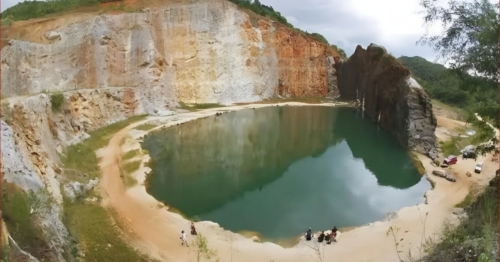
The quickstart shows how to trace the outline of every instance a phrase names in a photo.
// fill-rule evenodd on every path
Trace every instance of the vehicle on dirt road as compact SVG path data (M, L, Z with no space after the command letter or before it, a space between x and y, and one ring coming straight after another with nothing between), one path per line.
M483 163L478 163L477 165L476 163L475 169L475 173L479 173L477 174L481 173L483 167Z
M458 160L457 156L451 155L449 156L445 159L444 159L443 163L447 165L449 165L456 164Z

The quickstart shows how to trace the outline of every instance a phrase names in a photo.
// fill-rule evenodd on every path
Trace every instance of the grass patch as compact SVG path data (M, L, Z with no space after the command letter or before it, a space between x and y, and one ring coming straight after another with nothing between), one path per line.
M111 216L112 210L107 210L98 204L85 203L80 201L71 204L69 200L65 200L64 213L64 221L71 235L77 236L77 244L85 255L84 261L152 261L148 257L142 254L128 245L124 239L119 227L118 221ZM76 250L71 253L77 253Z
M475 194L473 190L471 188L469 192L466 196L461 202L454 206L460 208L465 208L471 206L474 200L474 194Z
M140 166L142 162L141 160L137 160L137 161L128 162L123 164L122 167L123 171L129 174L130 174L137 170Z
M131 174L135 171L139 169L142 162L141 160L137 160L137 161L122 163L120 176L122 179L126 187L131 187L137 184L138 182Z
M440 145L443 155L446 157L450 155L459 155L462 148L460 148L459 144L464 144L458 142L463 142L463 139L459 137L452 137L450 140L446 141L439 141Z
M131 159L135 157L136 156L141 154L141 150L139 149L135 149L137 150L131 150L124 154L122 158L122 161L125 160Z
M462 149L469 145L477 145L487 141L494 137L494 130L489 127L485 122L481 121L472 121L471 125L472 129L476 131L476 135L466 137L454 136L450 140L444 141L439 142L441 149L445 157L449 155L454 155L459 156ZM465 129L461 128L456 130L454 130L461 134L465 134Z
M490 184L490 186L473 201L472 197L466 198L463 202L471 202L469 207L466 208L467 216L462 218L456 227L446 224L441 236L441 242L430 239L426 242L425 248L428 255L420 260L428 262L457 261L473 261L490 262L497 261L498 257L498 223L499 219L498 214L498 175Z
M157 127L157 125L146 123L141 125L140 125L134 128L135 129L144 131L148 131L156 127Z
M187 110L191 111L195 111L200 110L213 108L224 107L223 105L216 103L211 103L193 104L187 104L183 102L179 102L179 106L178 108Z
M60 112L65 100L64 95L61 93L51 94L50 98L52 110L54 112Z
M66 169L72 169L86 174L91 178L99 177L100 173L98 165L98 160L95 151L107 145L112 135L134 122L140 121L146 117L146 115L142 115L138 116L135 116L123 121L118 122L103 128L90 132L90 138L78 144L72 145L65 149L65 154L62 158L62 161Z
M436 99L432 99L431 102L434 108L439 108L445 111L453 113L451 116L447 114L450 118L462 121L466 120L467 113L468 115L467 111L462 108L461 108L444 103Z
M18 244L20 248L42 260L50 261L53 258L51 253L45 250L49 250L49 246L43 239L42 231L39 228L36 223L35 217L31 211L32 209L37 209L37 201L34 193L27 193L12 183L7 183L4 181L2 188L2 204L1 208L2 212L2 218L6 224L9 232L12 237Z
M64 201L64 222L70 233L76 240L76 247L71 250L69 255L76 258L79 250L85 254L84 261L151 261L151 259L129 246L123 238L121 231L110 215L110 210L107 210L97 203L93 203L83 202L83 196L72 202L66 198ZM88 175L88 179L97 177L101 174L98 165L98 160L95 153L96 150L106 145L113 134L134 122L144 119L145 115L131 117L128 119L91 132L89 132L90 138L78 144L67 147L65 151L65 155L62 159L65 168L73 172L84 173ZM65 170L66 177L70 172Z

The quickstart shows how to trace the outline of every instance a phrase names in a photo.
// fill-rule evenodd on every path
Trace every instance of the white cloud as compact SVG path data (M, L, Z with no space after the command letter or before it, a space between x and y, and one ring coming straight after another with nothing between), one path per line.
M317 0L309 1L304 6L304 1L292 0L285 1L279 0L261 0L262 4L270 5L287 17L293 17L296 21L289 21L296 26L309 32L317 32L323 35L332 43L344 49L348 55L352 54L358 44L366 47L372 42L386 47L388 51L398 57L402 55L411 56L421 56L432 61L438 55L428 46L415 45L417 41L426 33L438 34L442 31L439 23L428 28L424 25L423 14L419 13L422 9L419 5L419 0L380 0L376 1L370 0Z

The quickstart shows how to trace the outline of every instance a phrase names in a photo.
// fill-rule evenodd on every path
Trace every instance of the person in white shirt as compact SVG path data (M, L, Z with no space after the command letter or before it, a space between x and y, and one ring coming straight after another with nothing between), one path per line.
M187 240L186 234L185 234L184 230L182 230L180 238L182 242L181 243L183 246L185 242L186 244L186 246L189 247Z

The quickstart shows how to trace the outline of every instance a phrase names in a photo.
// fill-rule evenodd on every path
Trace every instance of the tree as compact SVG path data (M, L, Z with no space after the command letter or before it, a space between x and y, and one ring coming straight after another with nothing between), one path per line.
M339 54L341 58L346 59L347 57L345 51L341 48L340 48L337 46L333 44L331 44L331 47Z
M208 240L202 234L198 234L196 238L195 239L194 248L196 249L197 261L199 262L202 257L208 261L212 259L216 260L214 261L219 261L216 251L209 248L208 245Z
M424 35L418 42L422 44L429 44L439 53L439 57L450 63L451 68L460 79L460 89L470 91L472 103L471 110L493 121L498 125L498 82L499 69L498 64L498 43L499 35L498 28L499 24L498 5L485 0L450 0L447 7L438 6L438 0L420 0L420 5L425 8L424 13L424 20L427 25L440 21L445 28L443 35Z
M450 0L447 7L438 6L438 0L420 0L420 5L425 8L425 23L429 25L434 23L440 21L446 29L442 35L433 36L425 35L418 41L422 44L428 44L432 46L434 50L440 53L441 58L450 63L452 68L464 72L472 72L493 81L494 83L498 83L498 38L498 28L499 24L498 13L498 4L491 3L487 0L475 0L471 1L463 0Z

